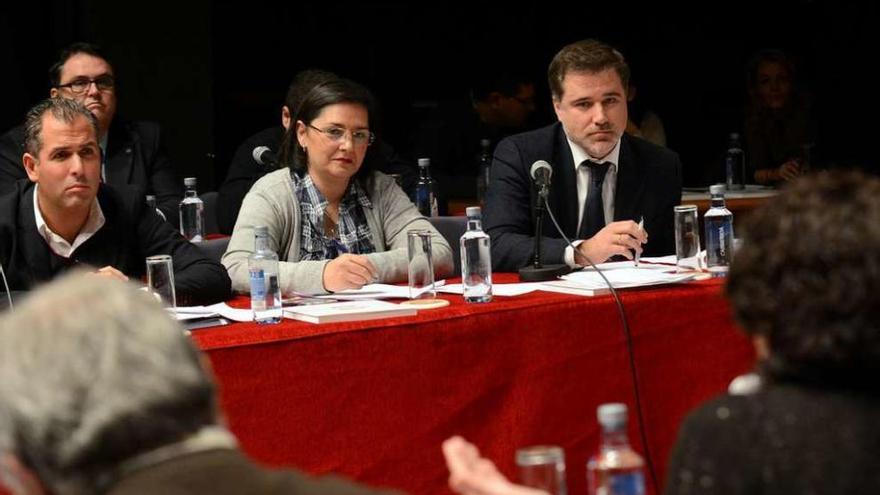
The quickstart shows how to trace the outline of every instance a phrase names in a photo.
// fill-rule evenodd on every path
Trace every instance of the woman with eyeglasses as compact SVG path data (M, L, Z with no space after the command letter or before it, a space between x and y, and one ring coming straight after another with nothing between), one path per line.
M248 258L254 250L254 226L268 225L270 246L280 257L280 281L282 292L315 294L358 288L373 282L398 282L407 280L407 230L428 230L432 233L433 263L436 276L446 276L452 271L453 261L450 245L419 212L391 177L371 169L370 145L376 138L370 129L373 116L373 99L368 90L356 83L341 78L321 83L308 92L292 117L293 123L283 137L280 160L286 167L268 174L255 183L244 200L227 250L222 259L237 292L249 292Z

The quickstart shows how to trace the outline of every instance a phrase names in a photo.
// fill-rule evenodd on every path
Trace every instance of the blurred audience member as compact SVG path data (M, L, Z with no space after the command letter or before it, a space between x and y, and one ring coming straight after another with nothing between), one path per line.
M631 79L629 83L627 91L628 113L629 118L627 123L626 132L632 136L639 137L660 146L666 147L666 137L665 128L662 121L658 115L648 107L648 103L644 97L639 97L639 92L637 87Z
M777 50L766 50L755 55L749 63L747 73L748 100L745 112L743 127L748 168L746 179L761 184L771 184L792 180L806 171L813 156L812 149L816 141L816 123L814 119L811 99L798 83L795 65L787 55Z
M270 470L253 463L239 450L236 439L222 424L214 381L207 367L207 360L197 352L179 324L148 294L122 282L74 274L44 287L0 321L0 484L15 495L158 494L363 494L376 493L335 478L314 479L289 470Z
M758 353L759 384L743 395L725 395L706 404L686 418L671 459L666 494L837 493L876 493L880 488L880 460L876 447L880 441L876 418L880 412L876 378L880 363L880 180L854 172L824 172L801 179L753 214L743 230L743 244L732 264L727 290L736 319L753 340Z

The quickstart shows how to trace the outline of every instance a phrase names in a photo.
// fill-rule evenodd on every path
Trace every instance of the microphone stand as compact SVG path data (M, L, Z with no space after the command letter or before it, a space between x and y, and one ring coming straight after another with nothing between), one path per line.
M551 280L555 280L561 275L569 272L570 268L564 264L543 265L541 261L542 248L541 244L543 223L543 216L549 192L549 188L546 184L541 186L539 193L539 197L535 208L536 216L536 230L534 240L534 253L532 265L524 267L519 270L519 274L521 282L538 282Z

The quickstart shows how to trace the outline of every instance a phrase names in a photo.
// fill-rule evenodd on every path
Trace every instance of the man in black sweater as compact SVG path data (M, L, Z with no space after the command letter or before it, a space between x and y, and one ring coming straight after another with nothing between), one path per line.
M25 128L25 143L27 151L22 158L29 180L19 180L12 191L0 197L0 261L8 278L10 290L27 290L76 265L90 267L100 276L122 279L143 276L145 269L145 257L160 254L172 255L178 302L182 304L205 304L224 300L230 293L230 281L224 268L218 263L210 260L145 205L142 190L128 186L117 188L100 182L101 151L98 142L98 120L86 107L74 100L51 98L40 103L28 112Z

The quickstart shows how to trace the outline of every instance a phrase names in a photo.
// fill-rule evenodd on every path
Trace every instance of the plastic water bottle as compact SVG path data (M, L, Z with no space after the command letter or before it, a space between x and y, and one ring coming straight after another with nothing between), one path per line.
M254 230L255 236L255 251L248 259L251 301L251 306L255 322L262 324L279 323L282 318L282 305L279 278L279 259L277 254L269 248L268 228L264 226L256 226Z
M726 173L726 185L728 190L744 190L746 180L745 173L745 156L740 141L740 137L738 133L731 133L729 137L729 143L725 161Z
M157 201L155 195L146 195L146 201L147 205L157 213L162 219L168 221L165 215L157 206Z
M478 200L481 205L485 205L485 198L487 189L489 184L489 180L492 156L491 155L491 141L488 139L481 139L480 144L481 150L477 158L477 194Z
M705 241L707 257L706 261L709 272L714 276L725 276L729 270L730 263L733 255L733 241L734 237L733 224L733 214L726 208L724 196L725 186L721 184L710 185L711 207L704 215L705 233Z
M430 175L430 158L419 158L418 163L420 175L416 188L416 205L420 213L426 217L435 217L439 216L436 185Z
M492 277L490 251L490 238L481 228L481 207L467 207L466 211L467 219L467 229L460 239L462 280L464 298L467 303L479 303L492 301Z
M198 197L196 188L197 182L195 177L184 178L184 184L186 189L184 199L179 203L180 221L180 232L186 239L192 242L201 242L204 238L204 205L201 199Z
M627 436L627 408L625 404L612 403L599 405L597 415L602 431L599 452L588 461L587 468L588 494L593 495L645 495L644 459L630 447Z

